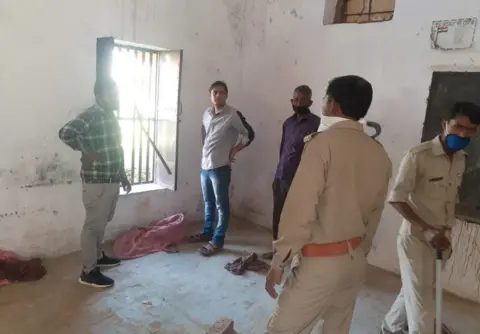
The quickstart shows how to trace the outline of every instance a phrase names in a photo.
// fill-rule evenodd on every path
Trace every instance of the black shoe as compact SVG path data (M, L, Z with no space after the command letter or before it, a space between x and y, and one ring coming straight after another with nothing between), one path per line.
M97 266L101 268L106 268L113 267L117 266L121 264L121 261L115 258L109 257L105 255L106 254L102 252L102 258L98 260L97 261Z
M79 283L90 286L100 288L105 288L112 287L114 284L114 280L106 276L101 273L98 267L87 273L83 271L78 281Z

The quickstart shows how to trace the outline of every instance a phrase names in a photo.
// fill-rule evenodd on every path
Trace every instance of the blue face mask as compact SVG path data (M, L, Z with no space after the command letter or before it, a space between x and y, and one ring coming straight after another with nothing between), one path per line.
M446 137L446 144L449 151L454 152L461 150L462 150L469 144L470 140L470 138L466 138L460 137L456 135L450 134L449 133Z

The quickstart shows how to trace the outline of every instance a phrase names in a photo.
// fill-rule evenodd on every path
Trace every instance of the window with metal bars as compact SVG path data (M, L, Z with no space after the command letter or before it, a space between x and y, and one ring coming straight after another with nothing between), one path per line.
M162 49L133 44L109 38L98 38L97 43L97 79L102 76L111 76L117 83L119 88L120 106L117 115L122 132L122 144L124 149L125 165L125 171L133 186L137 185L157 183L169 189L176 190L177 177L178 137L178 128L180 111L180 82L182 58L182 51Z
M337 0L335 14L333 23L362 23L388 21L393 19L395 5L395 0Z

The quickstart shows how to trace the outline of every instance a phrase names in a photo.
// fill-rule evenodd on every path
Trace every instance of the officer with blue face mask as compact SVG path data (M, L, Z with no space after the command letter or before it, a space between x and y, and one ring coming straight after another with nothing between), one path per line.
M397 249L402 280L402 288L390 311L386 316L382 328L382 333L415 333L434 334L435 305L432 287L435 279L435 262L437 249L443 251L445 261L451 255L450 232L456 222L455 213L455 206L458 201L458 194L466 164L466 153L463 151L477 132L480 122L480 107L470 102L459 102L454 104L442 121L443 133L433 139L410 149L402 159L397 176L389 197L388 201L404 219L397 237Z

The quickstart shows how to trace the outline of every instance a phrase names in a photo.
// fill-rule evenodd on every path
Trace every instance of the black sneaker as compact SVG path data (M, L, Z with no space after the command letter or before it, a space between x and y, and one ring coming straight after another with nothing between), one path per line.
M98 260L97 261L97 266L101 268L105 268L114 267L120 265L121 261L115 258L109 257L103 253L102 254L102 258Z
M83 271L78 281L79 283L90 286L100 288L105 288L112 287L114 284L114 280L106 276L101 273L98 267L87 273Z

